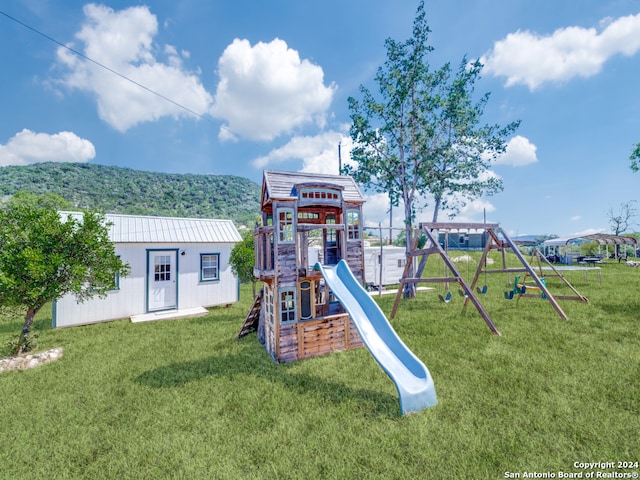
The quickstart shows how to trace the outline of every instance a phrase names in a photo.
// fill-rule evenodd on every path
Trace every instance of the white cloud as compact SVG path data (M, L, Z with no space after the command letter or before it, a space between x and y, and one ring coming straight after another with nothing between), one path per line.
M617 54L629 56L635 55L640 49L640 13L619 18L614 20L606 19L602 22L600 32L595 28L587 28L572 26L559 29L550 35L544 36L528 31L518 31L495 43L492 50L486 53L480 60L485 66L485 71L496 76L507 77L505 86L525 85L533 91L545 82L565 82L577 76L590 77L600 72L604 63L611 57Z
M390 205L388 195L384 193L374 193L372 194L365 194L365 202L363 206L363 211L365 222L365 226L370 227L376 227L381 224L384 227L389 227L390 220L392 220L395 228L402 228L404 219L404 213L402 207L393 207L393 216L391 219L389 212ZM397 235L396 231L393 236Z
M341 134L337 132L327 132L320 136L324 141L322 148L317 154L306 156L303 160L302 172L334 174L339 172L341 163L342 167L348 165L355 167L355 162L351 160L350 154L353 143L350 137L345 137Z
M164 49L164 53L167 55L169 64L173 67L178 68L182 68L182 59L178 53L176 48L172 45L165 45ZM189 58L186 55L185 58ZM184 56L184 51L183 54Z
M88 92L95 96L100 117L115 129L123 132L142 122L154 121L165 116L175 117L194 116L176 103L200 115L207 113L213 99L201 84L199 78L182 68L182 58L188 58L188 53L179 54L174 46L167 45L159 51L168 56L168 64L158 60L153 42L158 30L157 19L146 6L132 7L118 11L102 5L88 4L84 7L85 23L75 37L82 43L83 48L70 46L82 52L85 56L134 81L137 85L61 47L57 51L58 61L70 71L61 79L61 83L69 88Z
M292 161L303 161L301 171L311 173L338 174L339 169L339 156L338 145L340 145L340 155L344 165L351 162L349 154L351 147L351 139L335 131L327 131L315 136L299 136L293 138L283 146L273 150L266 155L253 160L252 165L259 169Z
M606 231L605 229L601 229L589 228L584 230L572 233L573 234L568 235L568 237L577 237L595 234L600 233L605 233Z
M215 106L211 109L214 115L226 122L225 128L239 136L253 140L271 140L284 133L290 133L296 128L309 124L324 126L326 112L330 105L335 91L337 87L333 84L325 86L323 82L324 74L322 68L306 60L301 60L297 51L289 48L283 40L275 39L269 43L259 42L253 47L248 40L235 39L225 50L219 60L218 69L219 80L215 97ZM220 139L228 138L228 131Z
M570 219L572 222L579 221L583 218L579 215L575 215L577 216L572 216Z
M470 201L466 199L465 204L455 217L453 221L458 222L479 223L483 222L485 214L493 213L496 209L492 203L485 199L475 199ZM445 211L440 213L439 217L440 221L445 221L447 213L449 212ZM492 221L487 218L488 223ZM424 221L432 221L430 219Z
M495 162L496 164L516 166L524 166L538 161L536 153L537 146L532 143L525 137L518 135L508 140L505 153L497 158Z
M72 132L64 131L52 135L44 133L36 133L24 128L8 141L6 145L0 145L0 167L11 165L25 165L42 162L87 162L95 157L95 147L90 141L81 138Z

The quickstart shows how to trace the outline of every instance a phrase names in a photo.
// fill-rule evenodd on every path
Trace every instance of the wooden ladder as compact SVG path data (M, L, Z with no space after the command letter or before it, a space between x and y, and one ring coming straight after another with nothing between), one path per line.
M237 336L237 338L241 338L255 331L257 332L260 315L262 301L264 294L264 289L261 289L259 293L256 297L252 306L249 311L240 331Z

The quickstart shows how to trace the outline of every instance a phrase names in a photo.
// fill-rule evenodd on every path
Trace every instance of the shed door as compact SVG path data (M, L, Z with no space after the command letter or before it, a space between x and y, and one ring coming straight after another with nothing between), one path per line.
M151 311L172 309L177 307L177 251L173 250L165 251L149 251L148 254L148 310Z

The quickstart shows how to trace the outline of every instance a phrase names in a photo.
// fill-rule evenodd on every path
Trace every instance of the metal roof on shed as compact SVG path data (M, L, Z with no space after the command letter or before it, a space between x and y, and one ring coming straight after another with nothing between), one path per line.
M352 177L348 176L298 172L293 172L265 170L264 174L263 197L263 202L265 201L264 194L268 193L268 199L292 199L297 197L297 193L294 185L319 183L336 185L343 188L342 196L345 201L364 202L364 197Z
M242 240L239 233L231 220L207 219L145 216L114 214L105 214L105 220L110 223L109 232L110 240L115 243L235 243ZM61 212L63 218L70 215L80 219L83 214L76 212Z

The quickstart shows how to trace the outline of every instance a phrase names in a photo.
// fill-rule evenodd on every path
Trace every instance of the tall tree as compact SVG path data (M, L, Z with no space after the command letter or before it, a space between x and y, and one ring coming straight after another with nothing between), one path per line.
M448 63L436 70L431 70L426 57L433 49L428 43L429 28L424 9L424 2L420 2L413 25L413 36L403 43L388 38L385 43L387 58L383 67L379 68L375 77L380 95L380 101L364 86L360 86L361 102L352 97L348 99L352 122L350 134L355 144L350 157L356 162L356 167L344 166L343 172L352 175L358 183L376 191L388 194L392 205L403 204L407 252L411 249L416 212L426 205L425 200L430 194L434 199L433 219L437 220L441 208L448 207L456 211L467 200L494 193L502 188L500 179L487 174L491 161L504 151L506 137L515 131L520 122L514 122L505 127L479 125L490 94L483 95L479 101L474 101L474 84L479 79L482 66L478 61L470 63L464 57L455 75Z
M0 207L0 304L26 308L24 324L17 345L17 353L22 353L30 349L30 333L34 318L44 305L69 293L75 294L79 302L96 296L104 296L108 290L113 288L116 275L125 276L129 271L129 266L124 264L115 253L115 248L108 236L108 228L102 215L95 211L85 210L80 218L73 215L62 218L58 211L62 203L59 198L49 195L39 196L21 191Z
M453 218L468 201L483 196L492 195L502 190L502 181L490 172L491 164L498 156L506 151L506 139L515 132L519 125L519 121L513 122L504 127L496 125L481 125L481 119L491 93L485 93L478 101L474 101L475 84L480 78L482 64L477 61L471 63L464 57L455 75L452 75L450 65L446 64L441 70L444 81L444 95L437 108L435 120L438 137L432 140L432 151L427 153L430 157L428 162L430 166L427 192L433 196L434 203L432 221L436 222L441 209L449 209Z

